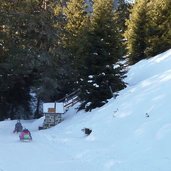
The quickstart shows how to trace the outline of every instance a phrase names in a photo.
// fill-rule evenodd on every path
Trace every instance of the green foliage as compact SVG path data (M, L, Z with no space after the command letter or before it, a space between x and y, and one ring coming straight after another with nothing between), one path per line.
M81 30L83 30L87 21L87 17L86 8L87 7L84 0L72 0L67 3L67 7L64 8L64 14L65 12L67 22L65 28L70 34L71 36L72 34L73 38L78 36L79 35Z
M132 65L133 64L143 59L148 57L153 56L166 50L170 48L171 46L171 34L170 30L171 24L170 26L171 20L171 1L169 0L160 0L162 1L154 0L137 0L134 5L129 19L127 22L127 29L125 33L125 38L127 39L127 43L126 41L129 57L129 61Z
M115 11L114 15L114 19L117 27L119 39L120 39L120 43L119 48L120 46L120 53L122 57L123 55L123 58L126 54L126 46L124 42L125 42L124 33L126 30L126 21L129 17L131 7L132 9L132 4L129 3L124 0L119 0L118 5L118 6Z
M125 77L125 68L121 65L120 61L125 53L125 46L127 46L128 55L130 64L134 64L140 60L159 53L170 48L171 42L171 24L171 0L137 0L133 6L127 3L123 0L119 0L119 5L115 10L113 7L113 0L95 0L92 2L93 6L93 11L89 10L85 0L80 0L55 1L49 0L26 0L22 1L18 0L13 1L1 0L0 13L0 119L9 118L16 118L20 116L28 119L31 115L30 103L31 99L30 92L35 91L37 99L36 117L40 116L39 113L39 106L41 101L55 101L76 90L79 90L79 97L81 101L80 109L90 110L101 106L106 103L109 98L117 96L117 92L126 86L122 79ZM123 32L127 41L124 45ZM127 26L124 24L127 18Z
M159 1L155 0L153 0L149 3L148 20L148 28L147 45L146 52L147 56L152 56L157 55L157 54L169 49L171 46L171 5L171 1L169 0L163 0Z
M82 57L78 55L80 50L81 49L85 47L83 47L84 41L83 43L84 37L84 33L87 29L88 25L89 17L86 11L87 7L84 0L70 0L64 8L63 11L65 18L66 22L64 26L64 34L62 35L63 53L65 54L62 63L66 62L65 63L64 65L66 68L65 72L63 75L65 82L66 87L64 87L65 89L72 90L72 91L78 89L77 85L76 83L79 76L80 64L80 57ZM67 92L70 93L72 92Z
M4 113L12 113L11 119L20 112L22 106L23 113L27 114L27 113L31 114L29 100L30 102L31 98L29 94L32 86L37 87L45 82L45 77L43 77L44 74L51 75L50 73L47 74L47 70L51 66L52 60L56 52L57 42L57 32L55 28L55 24L56 20L53 10L53 1L43 1L43 2L30 0L26 1L20 1L2 1L0 9L0 38L1 50L2 52L0 58L1 65L0 74L1 75L0 82L4 84L0 84L1 92L0 97L1 95L0 106L6 106L0 114L4 115ZM39 87L37 94L39 96L39 91L43 90ZM51 86L54 90L56 87ZM45 98L42 94L41 98ZM10 93L10 99L8 98Z
M140 1L136 1L131 11L130 19L127 22L128 27L125 33L125 37L127 40L127 47L129 56L129 60L130 64L133 64L141 60L142 59L146 58L145 50L146 48L146 42L147 22L147 5L148 1L146 0L138 0Z
M93 12L91 19L91 27L84 33L86 34L82 36L87 38L83 39L83 47L80 51L81 59L83 65L81 65L82 69L80 71L80 77L78 81L80 92L79 96L82 102L80 109L85 108L86 111L90 110L94 108L99 107L106 103L108 99L112 97L109 85L115 93L126 86L122 81L124 73L121 72L121 68L120 65L117 69L113 67L118 61L120 56L119 55L119 41L118 34L117 30L115 26L112 1L106 0L98 0L94 1Z

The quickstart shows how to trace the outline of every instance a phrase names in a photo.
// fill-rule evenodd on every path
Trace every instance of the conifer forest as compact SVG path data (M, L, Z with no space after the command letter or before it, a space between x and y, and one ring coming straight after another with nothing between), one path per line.
M0 9L0 120L21 118L23 119L38 118L42 115L41 110L41 106L42 102L48 102L57 101L74 92L78 97L80 104L79 110L90 111L96 107L100 107L107 103L109 98L116 98L119 91L125 88L127 84L124 80L129 66L139 62L140 60L149 58L171 48L171 0L137 0L133 1L121 0L24 0L1 0Z

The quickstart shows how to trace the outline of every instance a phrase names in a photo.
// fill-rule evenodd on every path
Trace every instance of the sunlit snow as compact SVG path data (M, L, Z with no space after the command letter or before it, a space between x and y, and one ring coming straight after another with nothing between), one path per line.
M20 142L18 135L12 133L16 121L12 121L8 120L0 122L0 171L171 171L171 150L170 146L171 142L171 57L171 50L168 51L148 60L143 60L136 64L130 67L127 78L125 80L128 84L127 88L119 92L119 96L115 99L110 99L108 103L102 107L86 113L82 111L77 113L76 110L77 105L70 109L67 113L63 115L64 121L53 128L39 131L38 126L42 125L44 118L28 121L22 121L23 126L29 129L32 133L33 141L29 143ZM84 127L92 128L92 132L89 136L85 136L81 130Z

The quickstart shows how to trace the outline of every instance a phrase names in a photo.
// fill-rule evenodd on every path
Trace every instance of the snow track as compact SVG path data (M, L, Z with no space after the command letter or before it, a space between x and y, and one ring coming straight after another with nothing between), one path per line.
M7 120L0 123L0 171L97 171L171 171L171 150L170 146L171 142L171 109L170 105L171 99L171 50L166 52L148 60L144 60L131 67L126 80L130 86L121 91L116 99L110 99L106 105L86 113L83 111L76 113L75 106L68 111L64 116L64 121L53 128L38 131L38 126L42 125L44 117L38 120L26 121L21 121L24 127L28 128L32 132L33 141L28 143L20 142L18 135L12 133L16 121ZM93 130L89 136L85 136L81 130L84 126Z

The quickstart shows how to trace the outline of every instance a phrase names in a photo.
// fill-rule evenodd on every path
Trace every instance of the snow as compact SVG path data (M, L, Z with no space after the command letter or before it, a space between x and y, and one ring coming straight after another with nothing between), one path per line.
M99 85L95 83L92 85L97 88L99 87Z
M170 105L171 93L171 50L169 50L149 60L143 60L136 64L130 67L127 78L125 80L128 84L127 88L119 92L119 96L115 99L110 99L108 103L102 107L86 113L82 111L76 113L77 105L69 109L67 113L63 115L64 121L56 126L46 130L38 131L38 126L42 125L44 117L37 120L21 121L24 127L28 128L32 132L33 141L29 143L20 142L18 135L12 133L16 121L12 121L8 120L0 122L0 171L89 171L171 171L171 150L170 146L171 142L171 109ZM81 130L84 126L93 130L89 136L85 136Z
M48 109L51 108L55 108L56 113L64 113L65 111L64 107L64 103L62 102L58 103L60 102L56 103L57 104L53 103L43 103L43 113L48 113Z
M88 78L92 79L93 77L93 75L89 75Z

